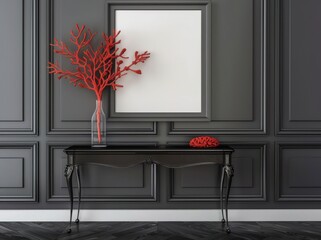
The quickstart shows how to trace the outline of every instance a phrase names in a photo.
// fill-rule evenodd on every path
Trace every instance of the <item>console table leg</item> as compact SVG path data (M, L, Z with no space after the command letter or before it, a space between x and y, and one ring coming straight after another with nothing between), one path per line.
M81 204L81 183L80 174L79 165L76 165L76 173L78 188L78 206L77 219L74 221L77 223L79 223L80 206Z
M71 164L67 164L65 170L65 176L67 184L70 200L70 219L69 228L67 232L70 233L71 231L72 220L73 204L73 192L72 181L72 177L74 169L74 166Z
M232 166L230 165L226 165L225 168L225 172L227 176L227 184L226 195L225 202L226 220L226 232L229 233L231 232L229 225L228 216L228 203L230 191L232 180L233 174L234 176L234 171Z
M225 171L225 167L222 167L221 179L220 190L220 197L221 209L222 217L221 222L224 223L225 223L224 212L223 196L224 192L223 193L224 187Z

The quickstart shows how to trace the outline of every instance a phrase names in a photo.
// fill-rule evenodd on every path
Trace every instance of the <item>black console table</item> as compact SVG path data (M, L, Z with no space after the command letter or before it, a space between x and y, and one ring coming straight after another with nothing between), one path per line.
M73 195L72 178L74 170L76 171L78 187L78 210L76 223L79 223L79 215L81 199L81 181L79 173L79 166L86 164L97 164L112 167L132 167L142 163L151 164L156 164L170 168L178 168L210 164L218 164L222 165L222 170L220 190L220 196L222 216L222 223L226 224L225 232L230 233L228 218L228 205L229 195L233 174L233 168L231 162L231 155L234 150L228 146L221 146L217 148L205 148L199 149L186 146L161 145L159 146L108 146L104 148L93 148L90 146L72 146L64 150L68 157L65 173L70 199L70 225L68 230L69 234L71 231L73 204L74 199ZM224 208L223 193L225 178L227 178L227 185L225 193L225 218L224 215Z

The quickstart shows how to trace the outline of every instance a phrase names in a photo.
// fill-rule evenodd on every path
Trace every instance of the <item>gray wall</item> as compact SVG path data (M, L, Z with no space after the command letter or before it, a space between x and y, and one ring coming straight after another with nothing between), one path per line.
M191 137L204 134L217 136L223 143L230 144L236 149L233 159L236 173L231 192L232 208L320 208L321 190L321 178L319 172L321 165L321 111L319 106L321 83L321 40L320 21L321 0L212 0L212 122L107 122L109 144L134 143L186 143ZM67 208L67 191L63 176L63 170L66 158L62 150L71 144L90 143L90 119L94 106L95 98L93 94L83 89L77 89L63 81L58 81L48 76L47 67L48 60L55 60L48 46L53 37L67 40L69 30L75 23L86 24L96 31L104 31L106 27L106 0L0 0L0 7L0 79L0 208ZM80 170L83 177L84 208L218 208L218 166L204 166L175 170L141 165L131 169L112 169L89 166ZM105 93L105 103L109 99Z

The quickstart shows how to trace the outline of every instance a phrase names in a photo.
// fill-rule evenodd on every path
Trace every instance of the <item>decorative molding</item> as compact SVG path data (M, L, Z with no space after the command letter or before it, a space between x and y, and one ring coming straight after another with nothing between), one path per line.
M55 127L54 120L55 113L53 108L54 98L54 93L53 89L55 78L54 80L54 76L49 74L47 69L47 75L50 80L46 83L47 91L47 111L46 115L47 123L47 135L90 135L91 133L90 128L70 128L66 127L60 128ZM150 126L140 128L140 127L125 127L109 129L106 131L110 135L157 135L157 122L148 122ZM48 16L48 29L47 46L49 46L49 43L53 42L54 32L54 2L57 0L49 0L47 12ZM48 61L54 62L54 53L48 47ZM130 125L135 125L135 122L131 122ZM73 121L76 122L84 122L82 121ZM88 119L88 124L90 121ZM66 122L65 120L61 122Z
M227 144L237 149L247 148L260 149L261 155L261 177L260 194L256 195L236 195L230 194L230 202L242 202L265 201L267 200L266 193L266 166L267 146L266 142L262 143L258 142L254 143L248 142L250 143L238 142L224 142L224 144ZM173 191L174 187L173 175L174 173L173 169L169 169L168 184L168 201L171 202L210 202L215 201L217 202L221 200L219 195L207 197L202 197L188 196L178 197L173 195L175 195ZM168 144L182 144L187 145L183 142L168 142ZM233 190L233 182L231 188ZM232 156L232 163L233 161L233 154Z
M38 202L39 195L38 188L38 177L39 173L38 172L38 146L39 146L38 142L0 142L0 150L3 149L28 149L32 151L32 171L30 175L31 175L32 179L32 188L30 194L31 195L21 196L0 196L0 202ZM25 175L24 171L22 175Z
M38 40L39 36L38 27L38 10L39 0L31 0L31 7L30 19L23 19L22 25L25 21L32 24L30 29L31 35L31 40L30 51L31 57L30 61L31 65L30 85L31 95L30 99L24 99L26 90L25 77L23 74L22 79L22 89L23 93L22 106L22 119L18 120L0 121L3 123L7 122L13 123L17 123L17 127L6 127L0 128L0 135L38 135ZM25 105L30 102L30 127L19 127L19 124L22 124L26 122L26 114ZM22 56L26 54L23 52L27 49L24 45L25 33L25 28L24 24L22 28L23 44L23 51ZM22 16L26 16L24 15L25 8L26 0L22 0ZM26 60L23 57L22 62L23 69L22 70L22 74L26 73L25 72L25 64Z
M281 156L283 148L284 149L300 149L304 150L313 149L321 149L321 142L304 142L306 143L298 142L276 142L275 145L275 200L280 202L285 201L298 201L311 202L315 201L319 202L321 199L321 194L317 195L308 194L282 194L281 191L281 169L280 165L282 161L282 156ZM309 188L308 186L305 188Z
M260 124L260 128L255 129L255 128L251 129L231 128L213 128L193 129L179 128L175 127L175 122L170 122L168 134L171 135L190 135L213 134L236 135L263 135L267 133L266 126L266 109L267 101L266 90L267 62L267 4L267 0L260 0L261 6L261 30L260 34L261 40L261 50L260 48L261 54L261 74L260 83L261 81L260 98L261 103L260 106L260 117L261 119ZM236 121L227 121L230 122L238 122Z
M145 196L139 195L135 196L135 195L109 197L107 196L92 196L86 197L82 196L82 202L156 202L157 200L158 183L157 178L157 172L158 172L156 164L150 164L150 177L151 175L150 181L151 185L150 194ZM85 145L85 142L70 143L66 142L60 143L52 143L47 143L47 202L68 202L69 200L68 195L60 196L53 196L53 190L52 186L53 180L53 174L52 170L53 162L53 149L63 149L69 146L74 144ZM122 144L126 145L130 144L131 145L142 145L140 144L149 145L154 145L158 143L152 142L115 142L108 145L122 145ZM75 196L75 200L77 200L77 196ZM141 177L144 178L144 176Z

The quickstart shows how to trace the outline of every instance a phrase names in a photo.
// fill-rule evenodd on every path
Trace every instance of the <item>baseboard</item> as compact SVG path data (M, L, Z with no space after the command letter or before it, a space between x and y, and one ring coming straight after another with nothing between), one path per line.
M221 217L221 211L212 209L210 210L81 210L80 217L80 221L124 221L128 222L147 221L220 221ZM293 210L261 209L257 210L253 209L241 209L239 210L233 209L229 211L230 221L321 221L321 209L297 209ZM51 221L55 222L60 221L68 221L69 217L69 210L0 210L0 222L22 221L31 222L31 221L38 222L44 222Z

